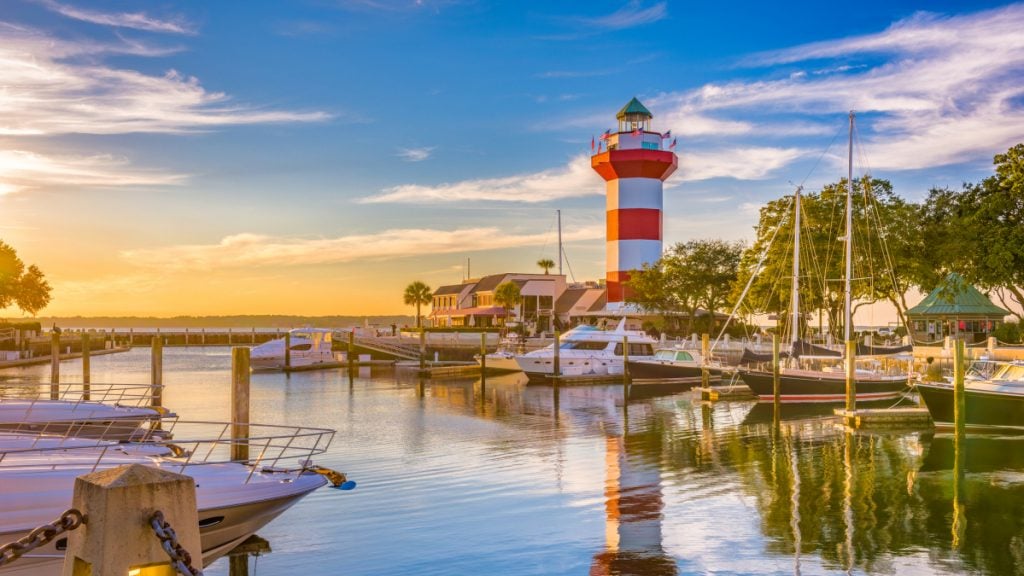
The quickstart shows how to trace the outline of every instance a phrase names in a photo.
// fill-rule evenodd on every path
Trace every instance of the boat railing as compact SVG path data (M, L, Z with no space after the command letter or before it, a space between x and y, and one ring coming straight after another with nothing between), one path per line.
M184 421L173 417L143 430L129 442L113 440L102 437L81 438L68 436L0 434L0 472L28 469L40 470L80 469L85 473L126 463L125 456L138 455L140 460L146 460L186 475L192 466L235 463L250 467L246 482L257 472L300 472L309 466L312 458L325 452L333 440L335 431L330 429L295 426L204 421ZM245 447L250 455L239 459L235 453L237 447ZM247 435L237 437L232 435L240 429L247 429ZM111 426L111 434L115 434L116 426ZM21 438L13 443L3 441Z
M23 400L38 401L58 400L75 403L98 403L129 407L141 407L150 406L157 392L162 389L161 385L129 383L61 383L57 384L41 383L8 384L0 388L0 398L14 398Z

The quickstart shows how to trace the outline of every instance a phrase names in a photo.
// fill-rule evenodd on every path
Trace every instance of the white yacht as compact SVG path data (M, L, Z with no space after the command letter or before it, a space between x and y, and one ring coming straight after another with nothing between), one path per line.
M658 341L642 331L626 329L626 319L622 319L614 330L604 330L591 326L579 326L568 331L559 340L559 362L562 375L596 375L621 374L623 370L624 339L628 339L629 348L628 355L630 359L651 358L654 353L654 347ZM515 356L518 367L530 377L539 378L552 375L554 370L554 344L543 349Z
M290 348L290 356L289 361L291 367L301 367L336 361L332 348L332 330L320 328L302 328L289 330ZM279 370L285 368L285 338L278 338L255 347L251 349L250 364L253 370Z
M516 354L525 349L525 343L523 339L516 334L511 334L501 340L496 351L492 353L486 354L486 368L491 371L517 372L521 370L516 360ZM481 358L479 354L474 356L478 364L481 364Z
M83 437L104 437L110 439L125 439L131 437L147 423L174 415L161 408L138 406L111 405L89 401L0 398L0 432L13 432L53 434Z
M195 479L203 564L208 565L271 521L306 495L330 481L344 487L345 476L310 466L308 456L324 452L334 431L318 429L282 428L275 435L258 433L249 439L253 446L278 446L271 458L263 452L257 459L247 462L232 461L225 455L227 439L192 441L176 440L173 444L153 443L127 443L33 435L0 434L0 542L16 541L36 527L50 522L71 506L75 478L80 475L125 464L138 463L188 475ZM0 574L59 574L66 544L66 537L26 554L15 563L0 568ZM294 467L295 461L303 461L305 465ZM279 428L256 426L258 430ZM283 468L289 462L293 468Z

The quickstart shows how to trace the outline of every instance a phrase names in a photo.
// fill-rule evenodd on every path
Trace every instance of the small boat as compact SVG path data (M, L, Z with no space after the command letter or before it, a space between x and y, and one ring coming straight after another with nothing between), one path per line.
M135 462L190 476L195 479L202 561L205 566L225 554L311 492L344 476L311 466L308 457L325 451L334 434L332 430L254 425L249 442L254 446L276 446L271 457L264 453L249 462L231 461L223 456L232 440L222 437L210 440L140 443L128 443L32 435L0 434L0 543L17 540L36 527L50 522L70 506L76 476ZM0 568L0 574L59 574L67 539L63 538L24 555L16 564ZM305 462L298 467L284 467L297 461Z
M109 439L129 439L150 422L175 416L163 408L135 406L110 405L98 402L87 401L2 398L0 402L0 432L24 432L84 437L103 437Z
M622 374L624 367L623 361L624 353L623 345L624 339L628 339L629 348L628 353L629 359L654 357L654 345L659 342L642 331L626 329L626 321L624 317L614 330L604 330L591 326L579 326L568 331L559 340L559 362L562 375L597 375ZM515 359L520 369L533 379L554 375L554 343L545 348L520 355L515 355Z
M332 350L332 339L333 331L329 329L313 328L290 329L288 338L290 342L289 367L303 367L326 363L333 363L337 361ZM250 364L253 370L280 370L286 368L285 346L286 338L279 338L252 348L250 355Z
M993 362L997 368L988 379L969 378L965 380L965 429L979 431L1001 431L1024 432L1024 362ZM947 382L917 382L916 387L937 428L950 428L954 426L954 384Z
M502 339L496 351L485 355L487 371L502 372L519 372L520 368L515 358L518 353L526 346L521 337L515 334L511 334L507 337ZM481 358L479 354L474 356L478 364L481 364Z
M694 350L685 350L674 347L657 349L651 358L628 359L628 367L630 376L635 379L668 379L701 377L703 372L703 359L700 353ZM722 377L723 368L719 365L708 365L708 372L713 379Z

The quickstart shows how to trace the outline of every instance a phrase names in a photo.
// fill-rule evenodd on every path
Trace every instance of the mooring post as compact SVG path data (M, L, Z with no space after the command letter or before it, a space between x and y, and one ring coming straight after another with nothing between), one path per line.
M75 480L72 507L81 513L87 522L69 533L61 576L143 574L155 576L171 576L177 574L153 527L154 512L159 511L163 519L173 530L179 544L192 556L192 565L201 569L201 549L194 480L188 476L140 464L132 464L82 475Z
M251 330L251 341L250 343L254 345L256 344L256 329L254 325Z
M357 359L355 343L355 329L353 328L349 334L347 351L348 367L353 370L357 365Z
M846 376L846 391L845 406L847 419L853 419L856 408L856 393L855 370L856 340L846 340L846 362L845 366Z
M996 358L997 338L991 336L987 338L987 346L986 346L990 361L991 360L995 360Z
M284 340L285 351L284 356L284 366L285 370L289 370L291 367L291 336L290 331L285 333Z
M629 386L630 384L628 363L629 359L629 345L628 336L623 336L623 384L624 400L628 400L629 392Z
M247 461L249 457L249 446L247 440L249 436L250 406L250 349L246 347L233 347L232 353L231 423L232 427L231 460Z
M954 361L954 423L955 433L959 436L963 434L965 430L966 405L965 400L965 381L966 373L965 350L965 345L963 340L957 339L955 344Z
M780 362L780 343L778 334L772 334L772 363L773 385L773 403L775 412L778 413L781 400Z
M554 342L553 373L552 373L556 380L561 376L560 367L560 332L556 330L554 333Z
M157 335L152 338L151 345L151 405L158 408L162 406L162 376L163 372L162 368L163 364L163 344L162 339Z
M487 332L481 332L480 345L480 359L481 383L484 384L486 376L486 357L487 351L486 346L486 342Z
M60 395L59 390L60 332L55 326L51 333L51 381L50 396L52 400L58 400Z
M206 335L205 328L201 328L201 344L205 346L207 342L206 339Z
M424 327L420 326L419 328L420 360L420 370L425 370L426 354L426 340Z
M82 399L89 402L91 395L91 390L90 361L91 349L90 336L87 332L83 332L81 345L82 349Z
M701 376L702 380L702 387L707 391L710 387L710 377L709 364L710 350L709 333L703 333L701 337L702 372Z

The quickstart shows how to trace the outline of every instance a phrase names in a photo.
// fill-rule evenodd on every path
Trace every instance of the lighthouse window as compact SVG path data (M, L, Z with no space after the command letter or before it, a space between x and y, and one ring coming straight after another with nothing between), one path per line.
M659 150L661 146L657 143L653 142L643 142L642 144L642 148L644 149L655 150Z

